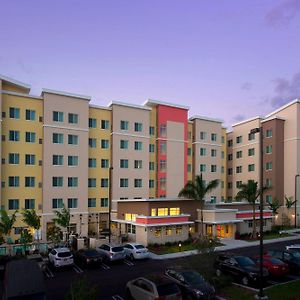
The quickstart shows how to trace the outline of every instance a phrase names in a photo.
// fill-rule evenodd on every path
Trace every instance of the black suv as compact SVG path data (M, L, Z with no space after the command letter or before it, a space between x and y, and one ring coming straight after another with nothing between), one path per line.
M260 272L259 265L254 262L253 260L248 257L244 256L233 255L227 254L222 254L216 257L214 266L216 270L216 275L219 276L223 273L227 275L233 276L234 280L239 281L244 285L248 285L252 284L255 285L259 282ZM266 281L269 275L267 269L263 268L263 280Z

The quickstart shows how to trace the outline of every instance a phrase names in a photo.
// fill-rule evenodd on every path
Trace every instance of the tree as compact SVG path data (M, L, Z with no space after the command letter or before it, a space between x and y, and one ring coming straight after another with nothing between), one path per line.
M68 208L67 209L63 203L63 206L61 210L56 210L54 211L56 216L53 220L55 223L65 229L66 229L67 233L67 242L68 242L70 226L70 211Z
M245 199L246 200L251 204L252 204L253 214L253 225L252 238L256 238L256 215L255 210L256 201L260 195L262 193L268 189L266 186L261 189L258 188L258 182L257 182L253 180L248 180L247 184L243 183L239 188L239 191L236 196L235 199L237 200L241 200Z
M205 202L205 197L207 193L209 193L217 187L220 181L216 179L211 181L207 184L205 182L202 178L202 172L201 174L196 176L195 181L188 181L183 189L182 188L178 195L180 197L184 197L190 199L192 199L199 202L200 206L201 220L201 235L203 235L203 210Z
M38 232L41 226L41 225L40 221L41 217L37 215L35 210L33 209L29 210L25 210L22 212L23 218L23 222L29 226L30 227L32 227L36 232L37 230L37 236L38 246L39 244L39 232Z
M5 210L1 209L0 212L0 220L1 218L0 225L0 231L3 235L8 236L10 235L11 231L16 220L16 215L17 211L14 212L10 217Z
M287 209L290 210L292 206L296 203L296 200L293 200L293 197L287 197L285 194L285 201L286 205L285 203Z
M273 215L277 215L278 214L278 210L280 207L281 206L278 200L277 199L273 199L275 200L271 202L269 201L267 201L268 204L270 209L272 210Z
M49 227L46 234L47 236L47 240L52 242L55 245L59 243L61 239L61 231L59 227L54 225L54 226Z
M26 253L26 248L28 244L32 243L33 239L32 235L26 230L23 230L21 233L20 242L23 246L24 250L25 255Z

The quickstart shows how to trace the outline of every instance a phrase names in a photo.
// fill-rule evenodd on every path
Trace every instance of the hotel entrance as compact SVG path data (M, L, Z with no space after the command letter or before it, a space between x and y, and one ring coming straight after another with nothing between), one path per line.
M210 225L212 224L206 224L206 231L207 235L212 236L214 236L220 238L234 238L235 226L234 224L216 224Z

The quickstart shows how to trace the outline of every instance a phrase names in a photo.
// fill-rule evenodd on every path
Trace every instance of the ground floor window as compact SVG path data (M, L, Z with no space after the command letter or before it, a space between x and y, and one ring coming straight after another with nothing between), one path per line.
M136 226L131 224L126 224L126 232L131 234L135 234L136 232Z
M168 226L167 228L166 226L165 232L166 237L167 236L171 236L172 234L172 227Z
M155 229L154 233L155 237L161 237L162 233L162 232L161 228L155 228Z
M182 226L176 226L176 233L177 235L181 235L183 233Z
M253 222L254 221L250 220L248 222L248 228L252 228L253 226Z

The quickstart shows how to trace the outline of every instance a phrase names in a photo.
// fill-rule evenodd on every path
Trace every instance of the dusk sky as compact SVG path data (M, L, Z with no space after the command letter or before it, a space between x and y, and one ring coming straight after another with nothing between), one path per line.
M141 104L148 98L190 106L189 116L200 115L222 119L227 126L238 121L259 115L264 115L285 103L300 97L300 0L217 0L213 1L189 0L121 0L69 1L12 0L1 2L0 33L0 74L25 82L32 86L32 94L39 95L42 88L47 88L92 96L91 103L105 106L112 100Z

